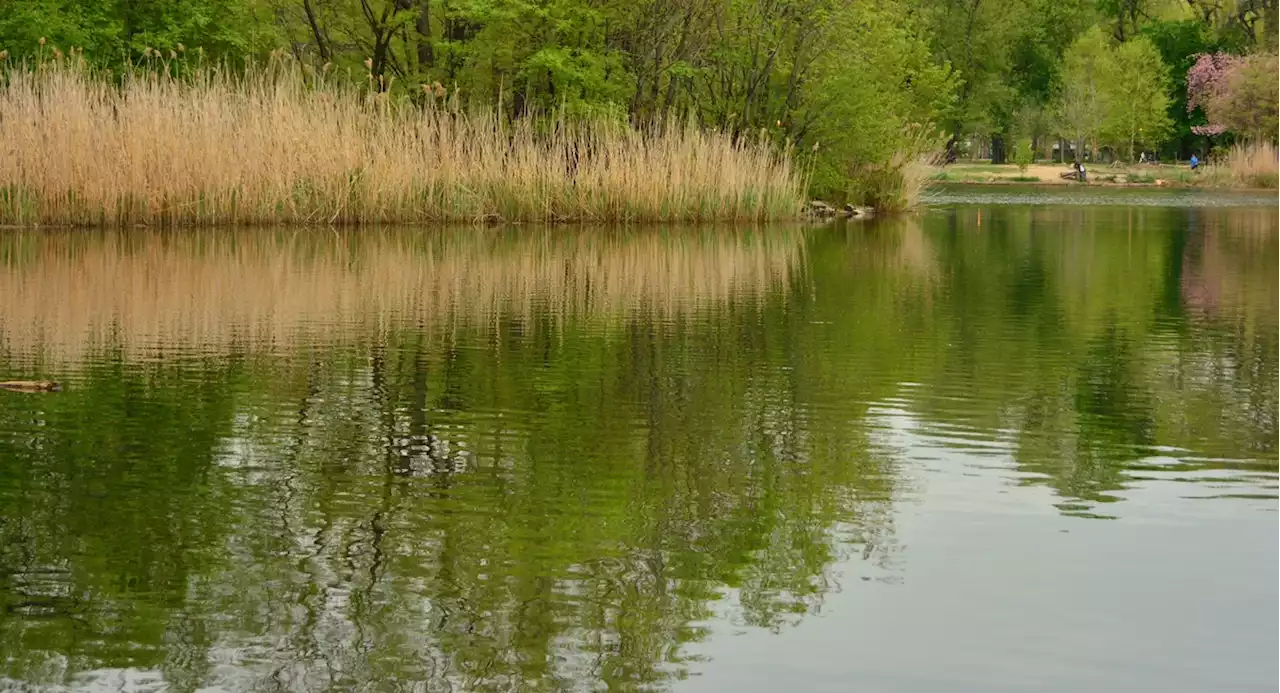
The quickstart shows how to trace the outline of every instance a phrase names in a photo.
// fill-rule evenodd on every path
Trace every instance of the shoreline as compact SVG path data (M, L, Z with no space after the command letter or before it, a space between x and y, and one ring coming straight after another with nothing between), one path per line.
M1092 181L1081 182L1060 179L1055 181L1046 180L1026 181L998 178L986 180L929 180L929 187L949 187L982 186L1007 187L1012 186L1054 188L1068 187L1091 188L1137 188L1146 189L1155 188L1175 190L1198 190L1228 192L1276 192L1277 188L1233 186L1200 185L1169 181L1148 183L1142 182Z
M973 162L950 164L938 167L929 180L929 185L1022 185L1044 187L1083 186L1121 188L1156 188L1258 191L1276 190L1275 186L1241 185L1242 181L1223 174L1208 164L1193 172L1185 165L1142 164L1113 166L1104 164L1087 170L1087 181L1061 178L1062 174L1070 172L1071 168L1057 164L1032 164L1024 171L1012 164L994 164Z
M1019 180L996 178L987 180L971 179L937 179L929 181L931 186L1019 186L1042 187L1103 187L1126 188L1167 188L1190 189L1211 189L1204 186L1170 182L1158 182L1148 183L1088 180L1084 182L1061 179L1055 180Z

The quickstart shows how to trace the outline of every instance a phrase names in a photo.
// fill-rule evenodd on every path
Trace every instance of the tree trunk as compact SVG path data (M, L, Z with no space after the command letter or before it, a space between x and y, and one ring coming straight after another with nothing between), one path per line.
M1005 149L1004 134L993 135L991 145L991 156L992 164L1002 164L1006 163L1006 153Z
M1280 50L1280 0L1272 0L1262 7L1262 43L1268 51Z
M310 27L317 45L317 50L322 61L326 63L330 62L332 58L332 54L318 21L310 0L303 0L303 7Z
M421 0L421 10L416 22L416 30L418 34L417 51L417 56L420 69L434 67L434 54L430 34L430 20L429 16L430 0Z

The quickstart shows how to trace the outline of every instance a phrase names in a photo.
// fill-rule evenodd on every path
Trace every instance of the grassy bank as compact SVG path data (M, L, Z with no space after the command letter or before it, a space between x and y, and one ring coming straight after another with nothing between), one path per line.
M586 124L551 118L506 121L491 111L469 111L429 97L426 106L391 100L383 94L338 85L284 62L243 73L206 69L179 80L149 69L108 77L90 73L73 58L61 58L30 69L8 68L0 86L0 225L171 226L277 223L352 224L441 221L672 221L763 220L797 217L804 199L802 176L787 153L763 142L738 140L684 123L638 130L615 124Z
M1130 186L1187 186L1211 188L1237 188L1256 189L1277 188L1279 162L1276 145L1264 142L1235 146L1210 160L1193 172L1187 164L1094 165L1088 166L1088 183L1093 184L1110 184ZM938 169L930 179L936 183L959 183L994 184L1017 183L1076 184L1074 180L1061 179L1060 174L1071 170L1068 166L1057 164L1033 164L1024 171L1012 164L957 163Z

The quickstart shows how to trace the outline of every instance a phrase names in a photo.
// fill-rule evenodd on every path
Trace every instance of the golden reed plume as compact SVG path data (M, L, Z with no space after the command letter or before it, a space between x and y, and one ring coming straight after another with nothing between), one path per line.
M136 69L109 81L70 57L0 74L0 225L195 226L247 224L363 224L453 221L599 221L666 222L796 218L803 202L803 184L787 150L759 138L704 131L687 120L639 129L617 123L546 116L507 121L493 109L469 110L431 98L422 103L338 84L283 59L242 72L200 67L182 78Z

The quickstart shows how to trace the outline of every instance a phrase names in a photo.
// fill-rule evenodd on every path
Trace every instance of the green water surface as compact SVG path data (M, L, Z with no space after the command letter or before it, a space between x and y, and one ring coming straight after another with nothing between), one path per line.
M0 688L17 690L236 691L1273 691L1277 685L1277 210L1274 205L1016 204L955 193L915 218L804 229L288 230L172 232L0 231L0 379L55 378L61 393L0 393Z

